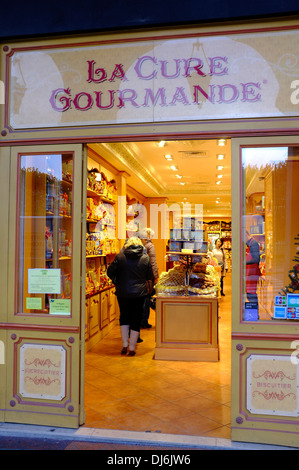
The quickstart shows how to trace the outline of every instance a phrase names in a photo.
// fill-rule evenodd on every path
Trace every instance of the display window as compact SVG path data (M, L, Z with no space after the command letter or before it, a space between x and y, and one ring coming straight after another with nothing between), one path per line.
M274 146L272 147L251 147L242 149L243 197L242 249L243 253L243 321L299 321L299 228L298 211L299 165L299 146Z
M73 156L69 154L20 154L18 162L18 202L17 225L17 256L16 260L17 268L17 287L16 312L30 314L71 315L71 295L72 231Z

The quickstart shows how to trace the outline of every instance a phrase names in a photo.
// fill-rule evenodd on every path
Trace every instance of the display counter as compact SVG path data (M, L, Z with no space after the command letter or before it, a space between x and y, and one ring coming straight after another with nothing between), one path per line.
M155 360L203 361L201 362L210 361L216 362L219 358L218 333L218 299L215 297L201 296L157 296L156 303L156 337Z

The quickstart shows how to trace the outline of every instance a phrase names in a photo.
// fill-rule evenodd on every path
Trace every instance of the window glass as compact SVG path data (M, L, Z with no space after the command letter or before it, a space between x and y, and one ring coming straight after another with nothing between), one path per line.
M243 298L243 321L299 321L299 219L298 215L299 191L299 147L295 147L243 148L242 153L243 181Z
M71 312L72 223L72 200L73 164L72 155L50 154L46 155L19 155L18 191L17 258L17 302L16 309L17 313L63 315L69 316Z

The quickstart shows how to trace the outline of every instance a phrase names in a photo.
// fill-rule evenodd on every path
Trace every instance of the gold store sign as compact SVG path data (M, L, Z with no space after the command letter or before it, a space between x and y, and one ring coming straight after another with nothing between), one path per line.
M117 38L110 42L94 38L88 42L69 43L37 46L23 44L6 46L6 77L8 77L6 102L7 110L5 126L11 129L37 128L69 126L90 126L104 124L162 122L182 120L194 120L298 116L298 72L295 66L298 62L298 29L275 31L266 29L262 31L219 33L215 36L194 31L176 36L162 35L150 38Z
M263 414L287 416L299 416L298 401L298 365L292 364L290 356L273 356L269 357L261 355L251 355L247 360L247 409L254 414Z

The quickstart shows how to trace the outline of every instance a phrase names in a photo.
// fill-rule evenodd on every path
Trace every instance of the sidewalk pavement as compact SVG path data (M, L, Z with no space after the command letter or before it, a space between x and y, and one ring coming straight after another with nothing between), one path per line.
M10 444L11 447L1 447L12 449L22 449L16 445L21 445L22 439L25 440L43 441L39 449L47 450L47 443L49 448L53 449L68 450L78 449L85 450L89 449L110 450L152 450L174 450L178 451L183 450L244 450L248 451L265 450L299 450L298 448L241 442L233 442L227 439L196 436L174 435L158 433L109 430L104 430L95 428L81 427L77 429L62 428L45 426L8 423L0 423L0 445L2 440ZM14 444L14 440L19 442L19 444Z

